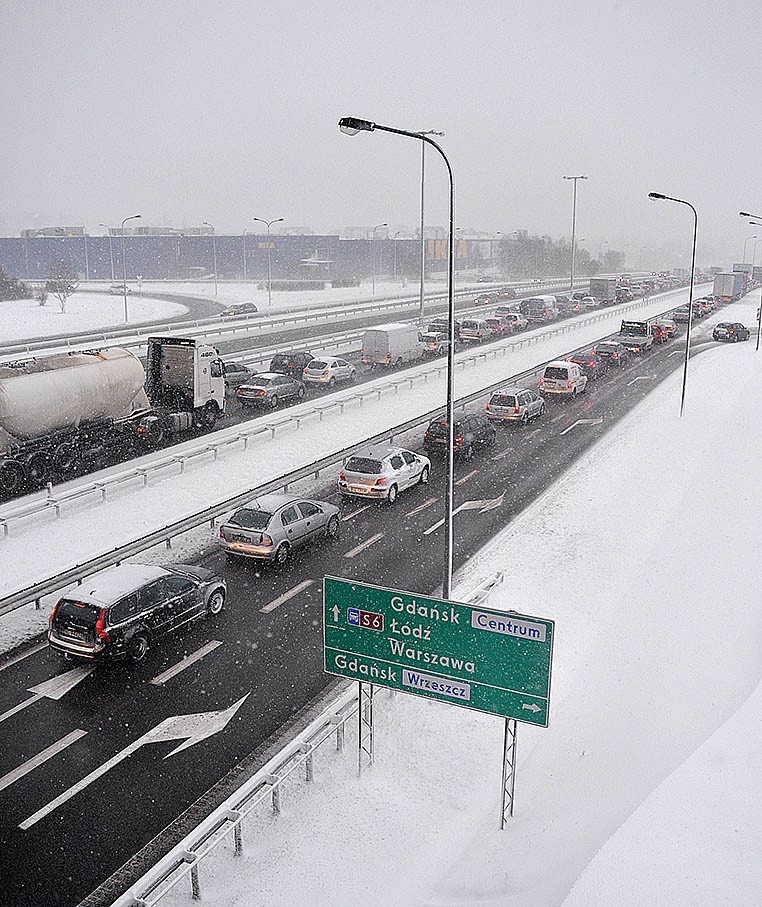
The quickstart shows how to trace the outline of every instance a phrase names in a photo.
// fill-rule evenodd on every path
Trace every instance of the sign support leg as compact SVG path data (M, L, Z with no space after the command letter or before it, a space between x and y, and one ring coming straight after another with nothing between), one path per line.
M359 722L358 733L358 774L361 775L364 767L370 767L374 761L373 705L374 685L358 681L358 718Z
M513 818L516 763L517 723L515 719L505 718L503 757L502 782L502 797L500 830L504 829L507 818Z

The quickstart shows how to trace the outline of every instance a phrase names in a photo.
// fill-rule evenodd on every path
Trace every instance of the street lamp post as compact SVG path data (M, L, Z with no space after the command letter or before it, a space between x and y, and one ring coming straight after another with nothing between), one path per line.
M138 219L143 216L139 214L123 218L121 225L121 241L123 280L123 291L124 309L125 323L129 322L128 313L127 291L126 278L126 257L125 236L124 229L127 222L133 219Z
M89 281L89 268L88 245L88 236L86 231L84 237L84 246L85 268L85 279Z
M268 241L267 240L268 274L268 310L271 305L271 253L270 230L271 225L275 223L284 221L283 217L268 221L255 217L254 216L253 221L262 223L266 225Z
M111 271L111 278L112 284L115 280L114 261L113 251L112 236L110 228L104 223L99 223L98 225L103 227L108 230L109 246L110 259Z
M372 259L372 296L375 297L375 287L376 265L376 249L375 238L376 230L389 226L385 223L384 223L373 226L371 243Z
M648 198L658 200L668 200L688 206L692 210L694 218L693 243L692 249L688 320L687 326L682 387L680 409L680 417L683 417L686 388L689 357L691 332L693 317L693 303L697 232L698 217L695 207L687 201L657 193L651 192Z
M393 242L393 275L394 281L396 284L397 276L397 238L403 231L398 231L394 233Z
M572 230L571 255L570 295L573 297L574 288L575 266L576 221L577 181L581 179L586 180L588 176L562 176L563 179L573 181L573 207Z
M741 260L744 265L746 262L746 251L747 245L749 241L757 239L757 235L752 235L754 236L747 237L744 241L742 256Z
M609 244L608 241L604 241L599 244L599 254L598 259L600 264L602 262L603 248L603 246Z
M505 265L505 279L508 280L508 244L506 241L504 261ZM506 240L511 237L518 235L518 231L513 231L509 233L498 231L496 235L503 236Z
M762 296L761 294L760 307L758 313L758 324L756 344L755 350L759 352L760 344L760 335L762 331ZM754 218L754 222L762 222L762 215L753 214L746 212L739 212L739 216L747 218Z
M449 206L448 281L448 330L446 418L448 426L447 469L445 491L445 510L444 519L445 541L443 580L443 597L449 599L451 594L453 555L453 516L452 509L454 485L453 480L454 448L454 300L454 217L455 189L452 169L449 161L442 148L428 135L381 125L365 120L349 117L339 119L339 128L348 135L355 135L361 131L370 131L378 130L416 139L435 148L444 160L448 172L450 193Z
M425 163L425 159L426 141L421 141L421 172L420 199L420 281L419 304L419 318L423 323L425 300L424 292L425 270L425 248L424 227ZM441 137L446 133L433 130L426 131L420 131L416 134L421 137L435 135Z
M218 296L218 275L216 249L216 235L214 226L211 223L204 221L203 225L209 226L212 230L213 261L214 279L215 296Z

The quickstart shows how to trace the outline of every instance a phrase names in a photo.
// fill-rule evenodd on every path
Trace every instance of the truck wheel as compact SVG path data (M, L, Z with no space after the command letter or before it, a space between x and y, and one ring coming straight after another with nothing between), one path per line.
M0 492L6 495L14 495L21 487L24 480L24 472L21 464L14 461L5 461L0 467Z
M215 403L210 401L204 405L202 412L202 427L208 430L212 430L215 426L219 413L218 409Z
M51 469L50 459L46 453L41 450L30 455L26 461L26 473L27 481L33 485L42 485L46 483L50 477Z
M73 470L76 460L76 450L74 444L68 442L64 442L57 447L52 456L52 467L54 472L59 475L64 475Z

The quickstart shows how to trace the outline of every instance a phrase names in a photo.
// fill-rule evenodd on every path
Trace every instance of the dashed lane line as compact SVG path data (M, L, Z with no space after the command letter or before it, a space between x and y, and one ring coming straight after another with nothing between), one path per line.
M303 581L295 586L290 590L280 596L261 608L260 612L265 613L269 613L295 596L313 584L313 580L309 579Z
M491 458L493 461L502 459L514 452L514 447L508 447L503 450L499 453L495 455Z
M43 642L18 655L15 656L0 665L0 672L11 666L43 649L47 648L47 643Z
M347 521L352 519L356 516L373 506L372 504L367 504L350 513L342 517L342 521Z
M76 729L63 737L0 778L0 792L50 759L87 734L84 730Z
M459 486L465 484L467 481L478 473L478 469L474 469L469 473L457 480L456 480L454 484Z
M167 681L171 679L222 645L221 641L212 640L196 651L154 678L149 682L154 685L162 685Z
M438 498L430 498L425 501L416 507L406 513L406 516L409 517L413 516L427 508L433 504L437 502Z
M364 541L354 548L344 554L344 558L353 558L358 554L365 550L379 540L384 537L384 532L379 532Z

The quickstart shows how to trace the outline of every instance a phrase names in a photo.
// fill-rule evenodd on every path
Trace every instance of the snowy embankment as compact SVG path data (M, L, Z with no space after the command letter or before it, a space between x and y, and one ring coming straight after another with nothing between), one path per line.
M204 899L221 907L244 907L256 899L269 905L468 905L606 907L614 903L676 907L753 907L762 891L760 738L760 569L759 496L755 489L762 442L762 358L751 343L713 348L692 362L685 418L677 419L681 375L675 373L459 573L455 598L498 568L506 578L488 604L556 620L550 728L519 727L515 817L499 832L502 720L434 702L380 692L375 715L376 764L358 780L354 748L322 757L314 783L287 797L280 818L263 814L244 829L244 859L228 854L205 862L200 870ZM187 902L177 894L166 899L170 906Z
M40 306L35 299L0 301L0 338L7 343L17 340L37 339L57 335L90 332L98 329L124 326L124 304L123 297L89 292L76 292L68 299L65 312L61 312L58 302L51 296L45 306ZM129 295L128 301L129 324L148 323L178 317L187 312L187 307L178 303Z
M93 497L84 498L79 509L63 507L60 519L38 519L27 524L14 523L9 536L0 540L0 548L6 567L0 579L0 594L8 594L77 564L226 499L273 480L314 460L342 450L445 403L445 368L412 386L402 380L431 369L431 363L408 370L396 377L398 388L387 390L380 399L359 400L353 387L330 395L331 401L353 398L342 413L334 406L321 417L316 413L298 425L295 421L275 434L262 433L244 450L240 442L222 449L217 459L198 457L180 474L177 468L165 472L143 488L142 479L109 496L108 504L94 503ZM617 329L622 312L610 311L601 321L585 315L567 324L570 330L556 335L553 325L536 332L536 339L501 355L456 368L455 387L457 396L473 393ZM685 292L667 295L633 310L629 317L646 317L684 301ZM272 423L315 409L312 400L271 415ZM240 425L207 436L207 440L235 437L241 430ZM180 455L190 447L199 448L199 439L172 447L171 454ZM389 383L388 375L363 386L364 390ZM0 509L0 516L16 506L12 503ZM459 362L469 359L470 351L458 355ZM512 344L511 339L490 348ZM44 563L40 560L39 551L45 551Z

